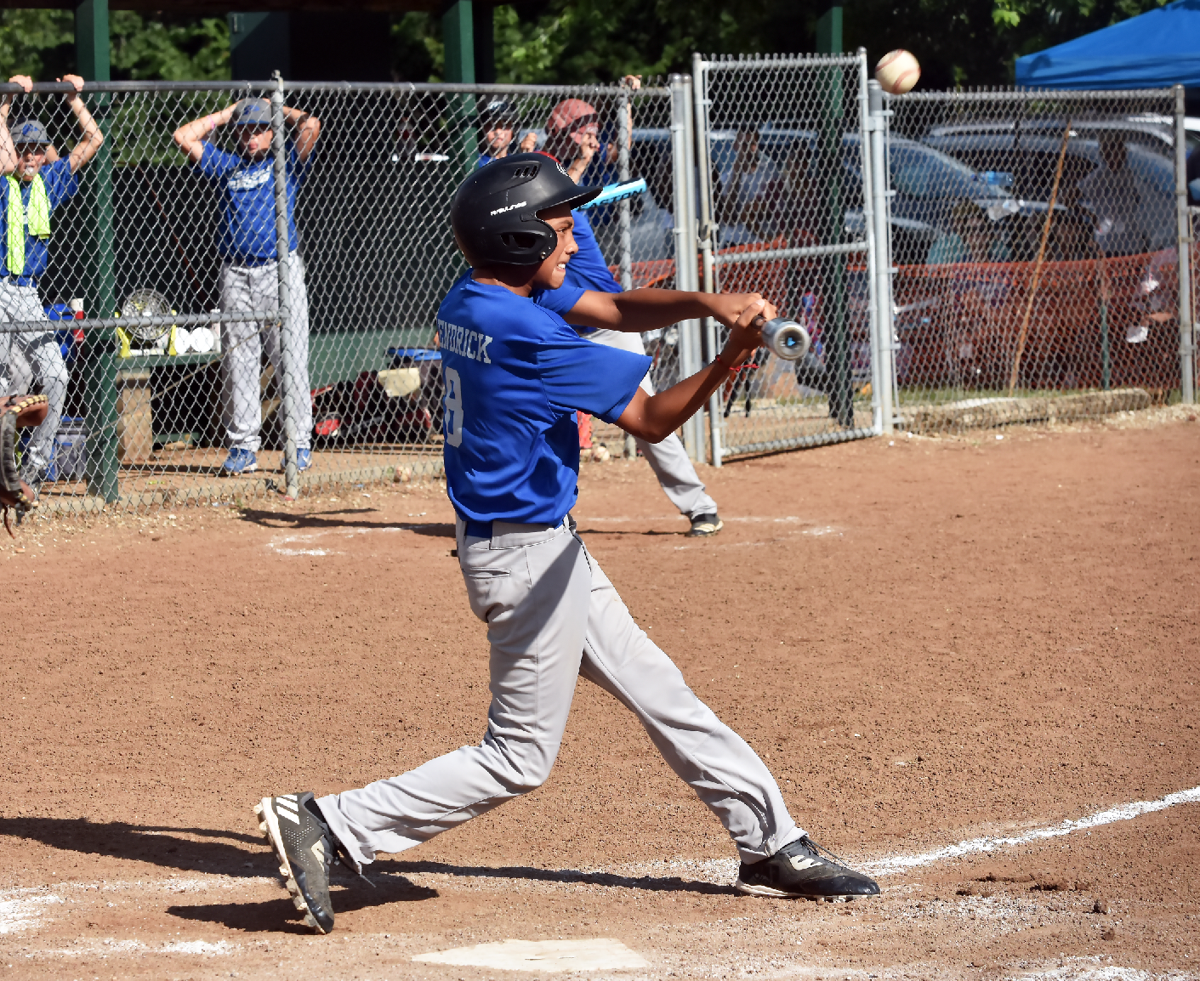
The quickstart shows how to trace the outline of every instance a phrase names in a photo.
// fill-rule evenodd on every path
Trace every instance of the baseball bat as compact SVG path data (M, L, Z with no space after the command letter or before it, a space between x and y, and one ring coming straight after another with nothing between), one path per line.
M615 202L637 194L644 193L647 189L645 178L641 178L631 182L607 185L597 197L580 206L580 210L588 209L601 205Z

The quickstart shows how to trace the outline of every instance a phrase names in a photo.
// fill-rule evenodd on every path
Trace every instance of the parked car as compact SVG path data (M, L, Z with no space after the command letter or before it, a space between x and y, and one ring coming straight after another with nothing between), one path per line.
M1046 201L1050 196L1066 121L1042 120L1022 122L1019 128L1011 121L933 127L921 142L952 157L968 168L1007 172L1013 175L1013 192L1022 198ZM1176 240L1174 158L1170 147L1153 136L1152 128L1131 131L1126 124L1072 123L1072 136L1068 142L1061 183L1074 185L1101 166L1099 143L1101 133L1117 131L1125 143L1127 167L1134 173L1142 193L1138 216L1150 250L1166 248Z

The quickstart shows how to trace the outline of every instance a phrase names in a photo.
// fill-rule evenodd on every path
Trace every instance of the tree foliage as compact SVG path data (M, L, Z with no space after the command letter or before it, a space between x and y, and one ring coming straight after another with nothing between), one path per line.
M812 51L821 0L604 0L525 0L494 9L494 38L497 75L500 82L580 83L609 82L631 72L651 75L690 71L692 53L721 54ZM864 45L872 62L894 47L913 50L922 63L925 88L1012 83L1014 59L1163 5L1161 0L845 0L844 45L848 51ZM111 17L113 78L124 79L229 79L228 29L225 19L113 10ZM73 13L59 10L13 9L0 11L0 74L24 73L45 80L74 68ZM393 74L401 80L440 81L444 72L444 49L439 19L427 13L396 15L392 23Z
M113 11L110 16L111 74L114 80L162 79L167 80L188 80L229 79L230 73L228 26L224 18L185 17L166 13L144 14L132 11ZM49 80L75 71L74 16L70 10L13 9L0 11L0 71L5 79L15 74L27 74L38 80Z
M526 0L496 9L494 39L498 81L574 83L609 82L629 72L656 74L691 71L691 53L718 54L813 51L817 20L825 5L819 0L740 0L736 5L722 0ZM846 0L844 11L844 46L849 52L864 45L872 62L898 46L914 51L922 63L925 87L1011 84L1016 58L1153 9L1166 0L944 0ZM438 19L424 14L410 14L398 19L395 69L398 77L413 80L439 80L444 66Z

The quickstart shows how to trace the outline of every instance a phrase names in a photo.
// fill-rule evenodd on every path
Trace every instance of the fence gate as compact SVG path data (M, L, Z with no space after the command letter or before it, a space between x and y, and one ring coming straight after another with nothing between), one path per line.
M814 339L811 353L800 362L784 362L759 352L757 369L744 370L709 401L709 460L718 467L724 457L821 444L872 435L879 423L874 405L879 385L872 385L873 357L874 232L870 218L870 169L867 165L867 81L865 52L847 56L786 56L707 60L696 54L693 65L698 154L699 242L703 290L727 292L757 291L776 304L782 314L805 325ZM726 332L720 325L706 319L701 332L706 355L718 353ZM692 446L703 445L694 432Z
M1182 90L1065 92L994 90L974 92L919 92L889 99L888 172L895 322L892 348L898 424L912 431L953 432L1017 422L1089 418L1175 399L1192 402L1191 234L1188 219Z

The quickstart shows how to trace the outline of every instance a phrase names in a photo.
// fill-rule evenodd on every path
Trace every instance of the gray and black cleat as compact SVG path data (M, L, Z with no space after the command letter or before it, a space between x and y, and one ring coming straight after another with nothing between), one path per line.
M880 890L877 883L871 878L821 856L818 852L819 846L806 835L786 845L769 858L751 865L742 862L734 888L745 894L767 897L801 897L819 899L834 899L878 895Z
M336 846L327 826L316 811L312 792L264 798L255 808L260 827L279 860L279 873L297 909L303 913L305 924L322 934L330 934L335 924L329 892L329 873Z
M686 533L687 537L709 537L719 532L725 525L716 512L696 515L690 519L691 523L690 530Z

